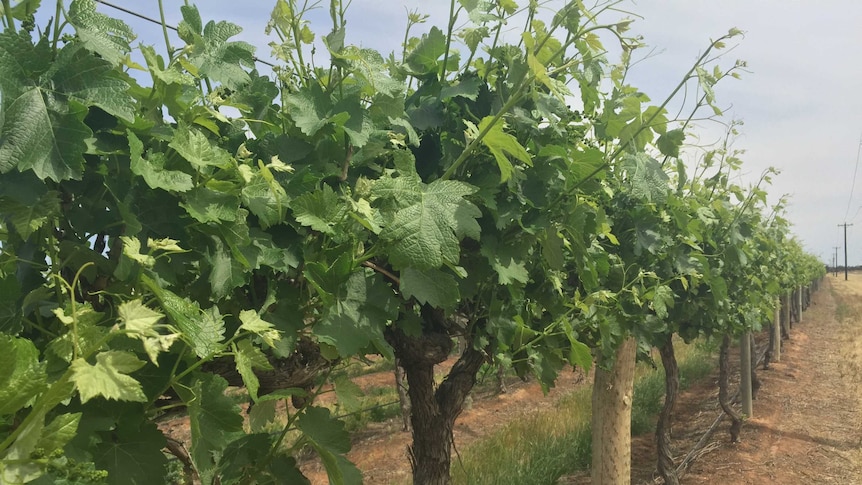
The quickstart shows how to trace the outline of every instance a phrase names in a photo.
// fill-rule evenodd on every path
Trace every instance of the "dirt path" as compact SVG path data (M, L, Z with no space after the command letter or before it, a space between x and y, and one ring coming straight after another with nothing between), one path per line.
M862 399L859 383L859 348L862 342L859 326L862 321L862 274L853 274L849 282L828 277L820 290L813 296L813 303L803 315L801 324L793 325L790 341L785 343L780 362L771 364L769 370L759 372L762 385L754 405L754 416L745 423L742 434L742 442L734 445L727 443L727 425L723 427L715 437L719 444L715 452L707 455L695 463L682 483L725 484L807 484L822 483L861 484L862 480ZM846 318L836 319L836 312Z
M745 422L739 444L729 444L727 419L722 423L701 455L681 480L682 484L751 485L772 484L784 485L829 483L862 485L862 389L862 343L862 273L850 274L850 281L827 277L799 324L794 325L782 351L781 361L772 363L768 370L758 369L761 386L754 407L754 417ZM534 383L515 383L507 395L476 395L473 404L456 422L455 441L460 450L513 419L550 406L563 394L574 388L580 379L570 372L563 374L556 389L545 397ZM407 484L410 479L406 450L411 435L400 431L394 421L374 425L354 438L353 450L348 456L362 471L367 484ZM673 436L678 463L718 416L716 379L714 375L684 392L678 401ZM655 478L655 448L653 435L643 435L633 439L633 484L662 483ZM308 464L303 469L315 485L328 483L321 467ZM561 479L560 484L589 484L588 472Z

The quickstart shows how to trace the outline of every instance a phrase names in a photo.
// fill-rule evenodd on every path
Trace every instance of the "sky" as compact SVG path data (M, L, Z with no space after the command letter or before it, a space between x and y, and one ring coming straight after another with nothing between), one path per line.
M739 58L748 65L740 80L728 79L717 85L716 96L727 117L743 122L732 148L744 151L741 181L744 185L755 183L766 168L774 167L781 172L767 189L773 203L786 194L789 198L785 216L792 223L792 231L807 251L828 263L839 245L839 264L843 264L844 234L840 224L847 223L848 264L862 266L862 180L854 179L862 145L862 63L858 54L862 41L862 0L623 0L604 19L634 18L630 33L642 36L649 56L631 69L630 82L658 103L668 95L708 45L733 27L746 33L730 42L719 65L730 66ZM436 25L444 31L450 3L443 0L352 0L347 15L347 42L379 50L384 54L401 47L408 9L430 15L429 21L410 32L416 36ZM269 59L271 39L263 33L275 0L206 0L197 2L204 20L229 20L245 29L239 38L257 47L258 58ZM161 28L99 4L98 11L125 20L138 34L138 41L163 50ZM113 4L158 18L157 0L111 0ZM308 15L312 31L323 35L329 31L328 0L320 1L321 8ZM702 145L722 138L725 127L705 120L696 124ZM175 25L180 21L179 0L164 0L167 23ZM564 2L551 0L550 9Z

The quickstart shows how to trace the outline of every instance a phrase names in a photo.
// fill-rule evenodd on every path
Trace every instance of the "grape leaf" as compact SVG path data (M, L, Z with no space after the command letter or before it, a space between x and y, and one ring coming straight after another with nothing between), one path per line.
M332 104L330 98L317 83L313 83L309 88L301 89L286 96L284 102L288 112L296 125L304 133L309 136L313 136L330 121L329 114Z
M414 177L400 177L395 179L387 178L380 179L372 189L372 194L378 198L391 198L405 207L396 211L379 235L381 239L389 244L389 260L395 268L437 269L445 263L457 264L460 256L459 240L466 237L478 240L480 228L476 219L481 216L481 210L463 197L476 192L474 186L458 181L438 180L426 185Z
M110 438L102 439L93 451L93 460L99 468L108 471L108 484L117 485L135 483L160 483L164 481L167 458L160 450L165 447L165 438L155 424L123 415L117 422L115 428L106 433Z
M313 230L328 234L335 235L335 229L344 219L347 214L346 206L335 192L327 184L320 189L303 194L292 201L291 205L296 221L305 226L311 227Z
M57 415L53 420L44 427L35 448L40 448L48 452L63 448L71 439L75 437L82 414L78 412Z
M243 339L235 346L234 353L236 367L253 401L258 401L259 380L254 372L255 368L263 370L271 370L272 366L267 359L261 350L253 346L249 339Z
M366 82L366 93L370 95L381 93L394 97L405 91L406 87L403 81L396 80L388 75L389 71L384 59L379 52L371 49L349 46L332 55L336 58L347 61L357 75Z
M145 306L140 299L130 301L125 302L118 307L118 315L120 322L124 323L126 329L131 337L135 337L141 340L145 350L153 364L159 366L158 355L168 350L181 335L176 333L162 335L153 327L165 316Z
M117 309L118 318L125 326L126 330L130 331L133 335L137 334L150 336L156 331L152 328L165 316L161 313L153 310L145 306L140 298L131 301L123 302Z
M96 53L114 65L120 64L131 51L130 44L136 37L128 25L120 20L96 12L96 3L92 0L74 0L70 5L67 19L75 28L78 36L86 48Z
M235 24L225 21L215 22L211 21L206 24L201 32L201 18L196 6L192 5L181 8L183 19L180 30L181 36L189 45L190 49L188 56L189 61L196 67L200 75L214 80L232 89L236 89L249 82L250 78L245 68L254 68L254 47L246 42L227 40L242 32L241 28Z
M21 171L32 169L40 179L49 178L58 182L63 180L80 178L84 162L83 154L86 149L85 139L92 136L92 132L82 121L87 109L79 104L67 104L67 110L61 113L48 108L58 102L52 94L45 94L40 88L34 87L24 91L7 105L4 98L5 122L0 130L0 173L5 173L15 168Z
M191 445L191 457L197 469L204 475L210 475L216 465L217 457L225 447L243 431L243 420L239 408L231 397L225 395L227 381L222 377L210 374L199 375L191 386L175 386L175 390L187 405L192 435L196 438Z
M127 131L130 150L130 168L133 173L142 177L149 187L155 189L162 189L167 191L186 192L194 187L191 175L180 171L163 169L166 159L163 153L148 153L149 159L143 159L143 143L133 132Z
M525 267L524 262L517 262L511 258L506 262L499 258L498 258L491 263L498 276L498 282L502 285L510 285L515 281L525 284L529 281L529 273Z
M232 162L232 157L227 151L215 145L204 135L200 131L187 127L176 130L169 146L172 148L196 168L198 171L205 172L211 167L225 168L230 166Z
M228 295L233 289L244 285L246 278L246 271L241 262L232 257L230 253L220 238L214 237L212 239L214 247L212 253L209 254L209 259L212 266L209 279L213 294L217 299Z
M129 84L116 76L110 63L86 51L71 44L61 50L55 63L56 72L51 76L55 82L54 90L61 92L87 106L96 106L113 115L132 123L135 117L134 104L134 99L128 94Z
M47 376L44 368L44 364L39 362L39 352L31 341L0 334L0 367L3 371L0 375L0 416L12 414L24 407L35 396L45 389Z
M279 331L274 328L273 324L262 319L257 311L249 310L241 310L239 317L241 323L240 328L248 331L258 336L271 347L275 346L275 342L281 338Z
M491 115L482 119L478 126L478 130L480 133L491 126L489 130L482 140L482 142L491 152L495 158L501 173L501 182L506 182L511 176L513 167L507 156L511 156L532 167L532 160L529 154L513 135L504 132L504 124L498 120L492 127L491 123L495 121Z
M335 389L336 397L341 412L353 412L361 409L362 404L359 399L365 394L358 385L351 380L348 376L344 375L334 379L333 384Z
M464 76L455 83L444 86L441 90L440 96L443 101L454 97L461 97L475 101L478 96L481 84L481 80L473 74L469 76Z
M673 308L674 304L674 294L670 287L665 285L656 286L653 296L651 304L658 317L665 320L669 315L668 310L669 308Z
M205 312L201 310L198 304L186 298L182 298L169 290L161 288L156 282L146 275L142 275L141 280L159 300L163 309L171 320L176 324L185 339L189 341L193 350L201 358L207 357L218 350L224 334L224 322L216 306Z
M184 194L185 201L178 204L182 207L194 218L200 222L204 223L224 221L233 221L237 219L237 210L239 209L240 201L237 195L219 190L215 190L205 186L198 186Z
M346 292L337 299L314 329L319 340L334 346L341 356L355 355L372 343L382 352L386 353L388 348L382 333L386 323L395 318L398 312L398 306L391 289L371 272L353 272L347 280Z
M27 239L36 231L44 225L53 217L59 214L60 210L60 205L59 194L54 191L49 191L42 194L37 200L27 204L23 204L18 201L8 197L0 197L0 213L7 214L10 221L22 238Z
M119 351L105 351L96 355L96 362L93 366L81 357L71 363L72 379L78 389L82 403L86 402L97 396L101 396L107 399L113 399L127 401L147 402L147 398L137 380L127 375L141 368L145 363L129 352Z
M312 406L307 408L297 421L297 425L307 437L323 448L333 453L338 454L347 453L351 447L349 434L344 428L344 423L332 417L328 408Z
M573 338L570 338L570 349L568 358L570 363L578 366L585 370L589 370L592 366L593 360L592 350L585 344Z
M685 138L685 132L681 129L674 129L662 134L657 140L656 145L662 154L671 157L679 157L680 152L680 148Z
M408 55L406 59L406 64L411 70L413 74L420 76L437 72L439 68L438 60L446 51L446 36L437 26L431 28L428 34L424 34L417 45Z
M460 297L459 286L452 275L439 270L431 269L422 271L411 268L406 268L400 272L400 289L405 297L413 297L421 303L431 305L438 308L450 309L454 308Z
M264 229L283 222L287 207L288 201L287 195L284 189L276 180L268 168L261 163L259 172L254 174L242 189L241 193L242 201L252 214L257 216L262 228Z
M641 153L626 155L623 159L623 161L629 176L632 189L632 194L635 198L642 199L648 202L652 202L661 204L666 200L669 189L669 178L658 161L641 152Z

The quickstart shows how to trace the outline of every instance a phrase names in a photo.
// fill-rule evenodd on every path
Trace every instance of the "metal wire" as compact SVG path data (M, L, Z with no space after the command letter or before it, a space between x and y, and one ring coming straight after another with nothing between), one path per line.
M120 6L114 4L104 0L95 0L96 2L138 18L158 25L162 25L161 21ZM276 67L273 63L263 60L255 56L251 56L254 61L271 67ZM165 27L174 31L178 31L177 27L165 24Z

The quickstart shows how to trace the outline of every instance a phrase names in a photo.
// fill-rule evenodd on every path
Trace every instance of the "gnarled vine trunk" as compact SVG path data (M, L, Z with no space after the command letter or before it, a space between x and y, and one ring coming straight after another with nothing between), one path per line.
M658 454L657 466L659 473L667 485L679 485L679 480L674 463L671 447L671 436L672 418L679 387L679 370L672 339L672 335L668 335L665 341L659 348L662 362L665 372L665 401L656 428L656 435Z
M452 340L446 332L424 334L418 337L408 336L396 328L387 332L386 339L392 346L406 374L411 408L411 421L413 442L408 451L415 485L446 485L450 483L450 469L454 422L462 410L465 399L476 383L476 376L484 360L484 355L468 342L456 363L439 387L434 382L434 366L446 360L453 346ZM439 319L443 316L436 310L423 310L423 319Z
M719 367L719 403L723 411L730 417L732 421L730 429L730 438L732 443L739 442L739 436L742 424L742 420L740 416L732 407L729 401L728 392L729 360L730 337L726 334L722 341L720 350Z
M410 402L407 393L407 389L406 376L399 360L395 359L394 377L395 379L396 388L399 398L399 403L402 419L402 430L407 432L410 428Z
M631 417L635 363L637 345L635 339L630 337L623 342L617 350L612 369L606 370L596 367L592 401L592 483L606 485L628 485L631 480Z

